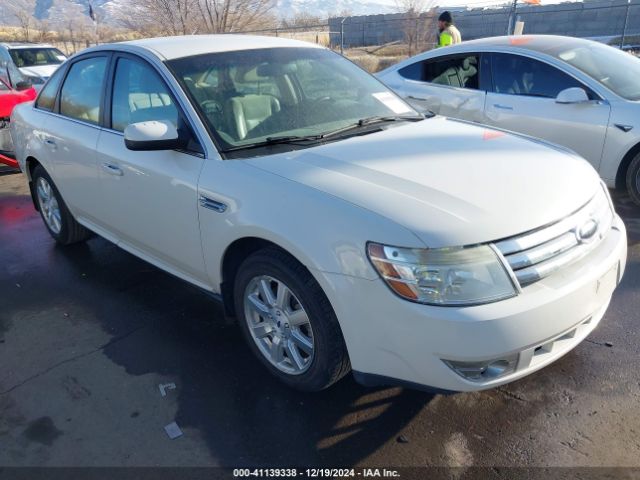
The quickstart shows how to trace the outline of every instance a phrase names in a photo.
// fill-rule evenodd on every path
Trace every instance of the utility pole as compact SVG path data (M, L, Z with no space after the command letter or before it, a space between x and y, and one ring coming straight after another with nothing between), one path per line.
M512 35L514 30L516 13L517 3L518 0L513 0L510 13L509 15L509 19L507 31L507 35Z
M340 51L341 55L343 55L344 45L344 22L350 17L343 17L341 23L340 43Z
M98 22L96 13L93 7L93 5L91 1L89 3L89 16L93 23L94 29L94 33L95 43L97 46L99 42L98 33Z
M623 50L624 46L625 39L628 22L630 8L631 0L627 0L627 4L625 16L623 29L620 42L620 49Z

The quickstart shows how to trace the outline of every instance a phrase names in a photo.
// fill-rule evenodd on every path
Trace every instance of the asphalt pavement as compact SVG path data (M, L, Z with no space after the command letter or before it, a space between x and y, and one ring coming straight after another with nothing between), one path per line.
M348 377L333 388L317 394L303 394L287 389L266 373L247 348L237 327L224 321L220 305L208 295L142 261L98 237L71 247L56 246L33 208L23 175L0 175L0 466L369 466L640 466L640 210L619 194L614 201L629 230L629 256L626 273L600 326L588 339L556 363L520 381L490 391L442 396L395 388L364 389ZM171 440L163 428L175 421L183 435ZM162 395L158 385L176 384Z

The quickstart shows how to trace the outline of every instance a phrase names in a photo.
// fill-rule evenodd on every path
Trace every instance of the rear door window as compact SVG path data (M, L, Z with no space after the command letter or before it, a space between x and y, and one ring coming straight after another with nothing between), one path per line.
M57 69L42 90L36 101L36 108L51 112L54 109L56 97L63 75L62 69Z
M405 78L441 85L451 86L460 88L479 89L479 55L475 54L466 54L450 57L424 60L407 66L399 70L399 74Z
M107 57L102 56L84 59L73 63L65 80L60 95L60 113L65 116L96 125L100 123L101 105L107 62Z

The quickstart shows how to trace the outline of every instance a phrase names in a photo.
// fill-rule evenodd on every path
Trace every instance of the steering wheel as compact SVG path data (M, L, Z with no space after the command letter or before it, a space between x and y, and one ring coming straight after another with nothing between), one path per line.
M203 110L207 115L218 114L222 114L222 107L220 103L216 100L204 100L200 105Z

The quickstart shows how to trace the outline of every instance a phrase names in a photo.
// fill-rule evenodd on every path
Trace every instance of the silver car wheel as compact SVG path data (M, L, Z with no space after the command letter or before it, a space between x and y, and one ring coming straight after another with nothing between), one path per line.
M61 214L58 202L51 186L45 178L39 177L37 180L36 188L39 207L45 221L50 230L55 234L59 234L62 227Z
M290 289L281 281L269 276L259 276L251 279L245 290L244 297L244 312L249 332L264 357L279 370L290 375L298 375L307 371L313 361L314 353L314 339L310 320L303 306Z

